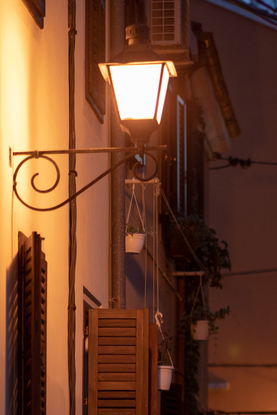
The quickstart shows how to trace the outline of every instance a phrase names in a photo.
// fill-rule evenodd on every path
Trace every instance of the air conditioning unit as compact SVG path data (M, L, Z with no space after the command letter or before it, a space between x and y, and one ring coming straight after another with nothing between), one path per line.
M189 0L147 0L146 4L147 24L150 28L150 38L152 47L158 54L179 54L184 55L183 58L189 59L189 35L190 31L189 10Z

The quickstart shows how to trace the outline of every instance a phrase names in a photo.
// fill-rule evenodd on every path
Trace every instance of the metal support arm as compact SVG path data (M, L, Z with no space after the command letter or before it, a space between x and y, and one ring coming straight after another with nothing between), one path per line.
M154 161L155 169L154 173L147 178L140 178L135 171L140 164L140 162L134 163L133 170L134 177L142 181L148 181L154 178L157 172L157 162L153 155L148 152L150 151L165 150L167 146L147 147L147 152L145 146L140 147L123 147L104 148L76 149L45 151L32 151L14 152L12 156L26 156L19 164L16 169L13 176L13 189L16 196L23 205L32 210L43 212L55 210L65 205L95 184L126 161L130 158L137 154L139 154L143 160L144 153ZM112 166L73 195L58 205L48 208L37 208L26 203L19 195L17 187L17 176L19 171L23 164L32 159L43 158L47 160L54 165L57 175L56 180L53 186L45 190L41 190L37 188L34 182L39 173L35 173L31 178L31 185L36 192L43 193L48 193L54 190L58 186L60 179L60 170L56 162L47 155L76 154L103 153L111 153L116 152L129 153L119 161L119 162ZM69 172L73 173L77 174L77 172Z

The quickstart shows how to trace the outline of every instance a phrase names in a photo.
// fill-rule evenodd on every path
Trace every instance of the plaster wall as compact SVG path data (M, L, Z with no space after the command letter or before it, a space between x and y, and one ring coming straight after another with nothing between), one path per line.
M252 164L250 168L231 167L220 170L210 171L209 225L215 228L220 239L228 241L233 273L254 271L246 275L237 275L224 278L222 291L210 290L211 305L215 309L229 305L232 313L220 326L219 334L210 340L209 362L217 364L276 364L277 331L275 323L277 315L275 303L276 281L276 272L261 272L276 268L276 233L277 229L276 216L277 201L276 190L276 166ZM192 0L191 5L191 20L202 23L204 31L213 32L227 86L242 132L239 138L232 140L229 152L222 153L224 157L232 156L255 161L276 162L277 146L276 138L277 122L276 116L277 90L276 72L277 58L277 31L264 25L201 0ZM276 395L277 369L260 367L244 368L220 368L210 368L211 372L229 382L230 387L228 391L209 392L209 405L212 409L228 411L276 411ZM215 163L210 163L210 167L224 165L224 161Z
M48 265L47 342L47 413L58 414L69 412L67 347L69 214L68 206L49 212L37 212L28 209L19 202L12 193L12 176L14 170L22 158L18 156L13 157L13 166L9 167L9 146L15 151L36 150L58 150L68 148L68 18L68 0L47 0L46 16L43 29L39 29L23 2L19 0L0 1L0 221L1 236L0 247L0 414L14 414L16 410L16 327L15 288L17 273L18 231L23 232L27 237L36 230L44 239L43 247ZM105 307L108 307L109 289L109 231L110 227L109 194L109 178L105 178L77 200L76 322L77 413L82 414L83 316L83 289L84 285ZM102 126L85 100L84 81L85 1L79 1L77 9L76 83L76 122L77 148L108 146L108 122L109 106ZM29 162L22 169L18 178L18 190L23 199L31 205L42 207L53 206L68 198L68 156L53 156L61 171L61 180L57 190L47 195L36 195L29 184L33 173L40 172L34 181L39 188L51 187L56 177L53 167L45 161L37 160ZM85 155L77 159L77 190L85 185L108 167L109 159L107 155Z

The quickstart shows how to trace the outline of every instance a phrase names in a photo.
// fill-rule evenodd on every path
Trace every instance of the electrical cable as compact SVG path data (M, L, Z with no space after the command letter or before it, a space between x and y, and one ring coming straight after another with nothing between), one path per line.
M247 168L253 165L254 164L260 165L264 165L277 166L277 162L252 161L250 158L246 159L242 159L235 157L230 156L229 158L222 157L220 153L214 152L213 155L214 159L209 161L216 161L221 160L228 161L228 163L229 164L216 167L211 167L210 170L218 170L229 167L235 167L239 165L243 168Z

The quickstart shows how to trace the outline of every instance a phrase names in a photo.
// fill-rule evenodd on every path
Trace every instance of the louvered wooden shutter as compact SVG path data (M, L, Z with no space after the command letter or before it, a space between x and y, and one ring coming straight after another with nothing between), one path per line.
M32 0L32 2L39 16L44 17L45 15L45 0Z
M170 390L168 391L162 391L161 394L161 415L180 415L185 412L183 411L182 410L182 386L177 384L171 384Z
M29 10L34 19L40 28L42 29L44 25L45 9L45 0L23 0L23 1Z
M149 351L149 331L148 310L90 309L89 314L89 340L88 363L89 380L88 389L88 415L144 415L148 413L148 397Z
M98 64L105 62L105 0L86 0L86 36L85 79L86 98L101 123L103 123L103 116L105 113L105 81L100 72Z
M44 253L41 250L41 237L35 231L22 245L19 252L19 261L20 269L19 286L20 342L20 352L21 356L19 368L21 389L22 391L21 413L25 415L46 415L46 326L47 264Z

